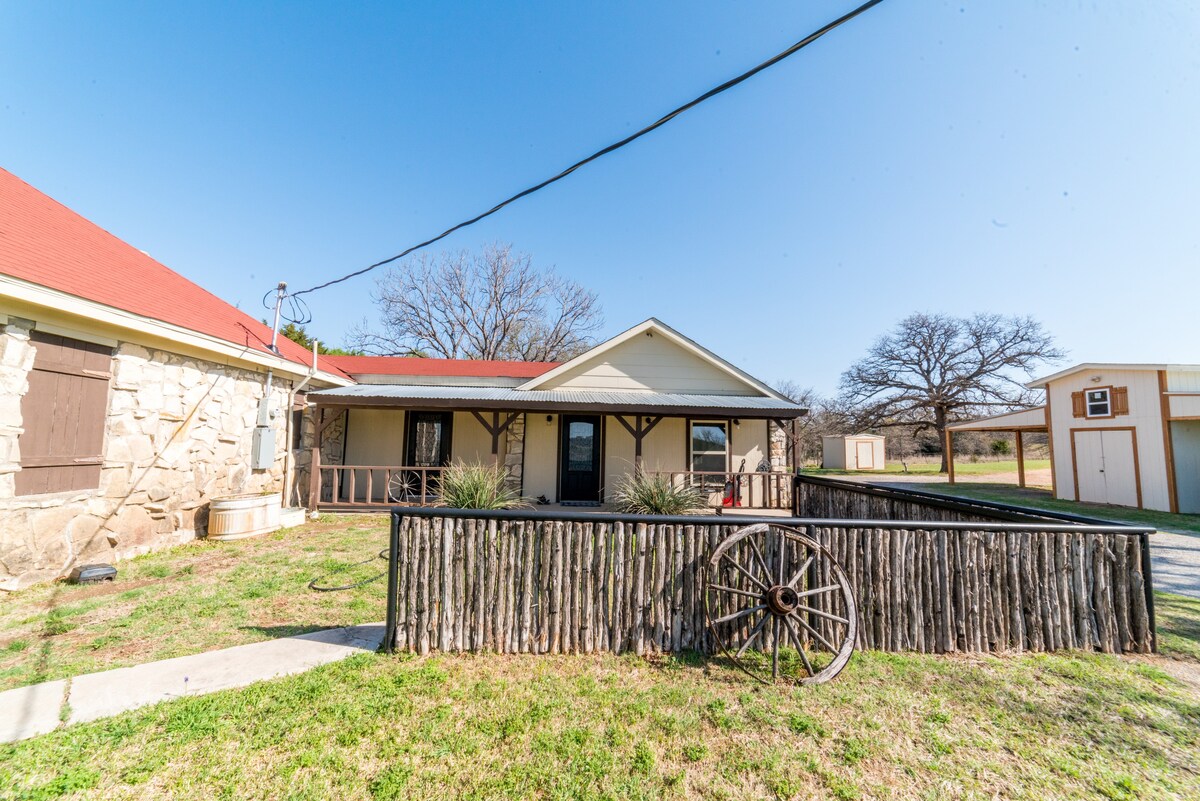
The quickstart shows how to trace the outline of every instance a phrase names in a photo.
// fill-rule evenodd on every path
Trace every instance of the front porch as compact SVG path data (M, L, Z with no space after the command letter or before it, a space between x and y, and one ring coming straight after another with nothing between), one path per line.
M791 427L796 408L763 398L692 396L708 403L667 410L645 398L656 393L628 393L604 403L544 399L533 408L496 408L497 404L436 402L431 398L401 404L379 395L398 388L375 386L369 399L360 396L367 387L310 395L308 456L307 505L311 510L362 510L439 505L438 480L445 466L455 462L497 464L505 468L513 489L534 506L609 509L615 489L635 470L667 476L675 484L701 488L713 510L786 510L790 507Z

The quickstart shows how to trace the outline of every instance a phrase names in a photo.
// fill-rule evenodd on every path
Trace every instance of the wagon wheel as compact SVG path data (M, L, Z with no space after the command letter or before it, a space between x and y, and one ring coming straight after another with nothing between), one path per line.
M401 503L410 501L420 493L420 481L418 475L411 471L401 471L393 474L388 482L387 490L390 501L396 503Z
M783 677L801 684L819 684L834 678L847 665L856 643L858 621L856 603L847 577L830 552L809 535L788 526L761 523L736 530L718 546L708 563L705 609L709 629L721 650L742 670L765 684Z

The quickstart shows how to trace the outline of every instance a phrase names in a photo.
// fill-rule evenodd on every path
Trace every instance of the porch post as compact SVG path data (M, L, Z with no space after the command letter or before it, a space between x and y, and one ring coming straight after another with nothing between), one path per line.
M954 458L953 441L953 430L947 429L945 435L945 443L948 471L948 484L955 484Z
M320 448L318 442L311 450L311 460L309 490L309 502L308 507L310 511L317 512L321 484L320 479Z
M1023 444L1023 433L1020 429L1015 432L1015 443L1018 473L1018 485L1023 489L1026 485L1026 479L1024 463Z

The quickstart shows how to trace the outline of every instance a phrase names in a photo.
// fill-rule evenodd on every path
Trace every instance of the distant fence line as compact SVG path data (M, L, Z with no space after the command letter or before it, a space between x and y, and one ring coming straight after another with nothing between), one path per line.
M388 643L402 651L490 651L504 653L676 652L693 649L710 654L715 647L704 616L705 566L715 546L750 517L657 518L560 512L398 509L393 512L389 576ZM806 530L830 550L848 574L860 607L859 647L882 650L939 653L1076 648L1109 652L1149 652L1155 647L1147 529L1078 525L1057 522L897 521L796 518L757 519Z

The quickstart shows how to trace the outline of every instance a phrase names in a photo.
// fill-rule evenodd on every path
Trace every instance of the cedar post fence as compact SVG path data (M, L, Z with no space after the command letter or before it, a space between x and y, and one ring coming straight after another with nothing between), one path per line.
M506 653L676 652L690 649L712 654L714 645L704 617L705 565L713 548L734 530L758 522L805 529L829 549L848 574L860 607L859 647L891 651L946 652L1047 651L1070 648L1108 652L1150 652L1156 649L1148 539L1152 529L1040 519L1034 522L938 520L934 521L710 516L669 517L557 512L398 508L393 511L389 549L386 649L412 652L483 651Z

